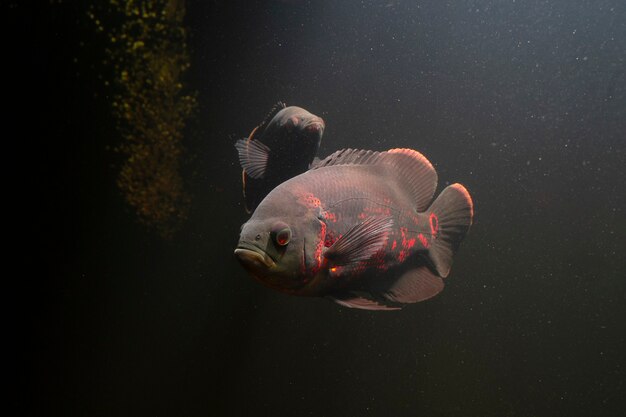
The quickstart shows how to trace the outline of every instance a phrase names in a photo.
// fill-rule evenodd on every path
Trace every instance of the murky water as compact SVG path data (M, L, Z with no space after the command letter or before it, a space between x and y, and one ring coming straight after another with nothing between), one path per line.
M95 31L83 6L53 3L27 15L33 26L43 25L49 35L23 53L25 66L40 68L52 89L47 99L42 179L41 245L49 272L29 282L33 305L28 396L40 415L275 416L622 416L626 376L626 195L623 190L626 161L626 9L621 1L459 1L455 2L373 1L262 1L255 5L240 1L187 2L185 23L191 65L184 78L186 91L197 91L198 106L185 131L180 171L190 202L186 220L172 239L166 241L140 223L116 186L122 156L110 150L121 141L110 107L111 88L103 84L112 74L103 63L107 40ZM475 223L460 249L444 291L431 300L390 313L346 309L323 299L290 297L260 286L248 276L233 255L241 224L246 221L234 140L247 135L277 100L307 108L327 122L320 154L347 147L381 150L404 146L423 152L437 168L441 190L448 183L460 181L471 191L475 205Z

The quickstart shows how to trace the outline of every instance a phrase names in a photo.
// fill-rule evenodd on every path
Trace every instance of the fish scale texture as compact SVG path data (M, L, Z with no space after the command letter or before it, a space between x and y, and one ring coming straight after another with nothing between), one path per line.
M411 210L411 201L401 192L398 184L382 167L363 166L334 166L317 171L308 181L305 174L302 178L310 187L311 191L321 200L323 209L331 211L340 210L345 221L349 218L356 220L359 214L368 208L389 207L392 212L404 209Z

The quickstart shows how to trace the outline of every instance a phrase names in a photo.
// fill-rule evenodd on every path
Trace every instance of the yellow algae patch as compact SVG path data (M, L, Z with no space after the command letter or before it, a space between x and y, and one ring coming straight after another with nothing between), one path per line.
M112 108L122 140L115 150L126 157L120 169L117 183L126 200L135 210L141 222L154 229L163 237L171 237L188 215L189 197L184 188L180 170L183 151L182 141L186 124L196 106L196 93L186 91L182 77L190 65L186 42L186 30L183 24L185 9L183 0L110 0L106 7L92 5L87 14L95 24L97 29L108 36L107 61L113 70L113 83ZM98 14L105 14L110 19L106 19Z

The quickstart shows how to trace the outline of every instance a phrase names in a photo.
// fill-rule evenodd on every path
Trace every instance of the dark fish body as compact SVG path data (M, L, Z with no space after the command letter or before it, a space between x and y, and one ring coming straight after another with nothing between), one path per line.
M236 255L251 275L267 286L293 295L326 296L345 306L367 309L394 309L432 297L443 289L443 280L449 273L453 255L472 224L473 204L468 191L460 183L449 186L431 203L437 184L437 175L429 161L418 152L408 149L393 149L386 152L375 152L348 149L336 152L310 170L283 183L268 194L242 228Z
M324 121L319 117L300 107L294 106L287 107L279 102L260 125L252 131L248 138L239 140L235 143L243 170L242 175L246 208L250 213L264 197L276 186L286 180L308 170L316 155L320 145L325 126Z

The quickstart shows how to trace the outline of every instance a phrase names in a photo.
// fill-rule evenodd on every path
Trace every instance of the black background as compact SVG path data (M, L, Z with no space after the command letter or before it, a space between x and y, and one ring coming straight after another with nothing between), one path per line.
M24 414L78 416L402 415L453 416L616 416L623 415L626 366L626 201L624 168L626 161L626 9L619 1L279 1L217 1L187 2L187 23L192 66L186 80L199 94L199 109L187 130L184 175L193 198L190 218L172 241L164 241L140 225L114 185L120 156L110 150L120 139L111 117L103 35L97 35L82 3L54 2L35 7L10 2L5 36L8 97L7 142L6 157L19 168L5 168L7 190L13 190L20 222L14 249L24 272L10 278L20 285L17 313L6 316L17 331L24 360L17 362ZM458 254L445 291L434 299L393 313L349 310L324 300L290 297L262 288L248 277L231 254L245 219L233 140L248 134L277 100L302 106L323 117L327 125L321 155L346 147L377 149L411 147L424 153L437 167L441 186L458 181L468 186L476 205L475 224Z

